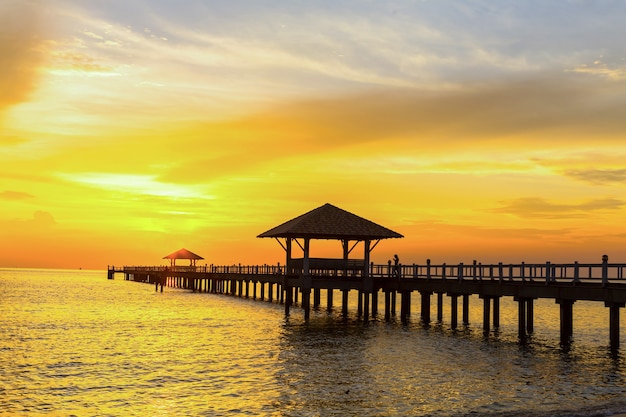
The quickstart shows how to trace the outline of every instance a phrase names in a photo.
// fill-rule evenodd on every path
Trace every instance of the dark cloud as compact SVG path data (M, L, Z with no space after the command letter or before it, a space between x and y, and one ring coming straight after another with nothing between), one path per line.
M0 3L0 54L2 61L0 68L0 113L7 107L24 101L35 88L38 77L38 68L43 60L43 31L42 18L38 3L33 1L7 0Z
M572 169L562 172L567 176L579 180L599 185L604 184L609 184L622 182L626 182L626 169Z
M561 204L553 203L541 198L520 198L508 202L501 207L491 210L492 212L504 214L511 214L518 217L555 219L584 217L589 211L606 210L614 210L621 209L626 203L624 201L612 198L591 200L587 202L578 204Z

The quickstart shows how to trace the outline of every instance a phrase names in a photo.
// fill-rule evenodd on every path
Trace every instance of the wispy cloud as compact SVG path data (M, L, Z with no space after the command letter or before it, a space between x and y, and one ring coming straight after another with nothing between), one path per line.
M595 169L573 169L564 171L564 175L579 180L595 184L603 184L626 183L626 169Z
M1 192L0 193L0 200L17 201L25 200L30 199L35 197L35 196L29 193L17 191L6 190Z
M616 210L620 209L626 205L625 201L611 198L591 200L583 203L573 204L564 204L554 203L542 198L532 198L531 197L517 199L504 203L501 207L491 210L493 213L509 214L525 218L536 218L557 219L585 217L589 212L605 210Z

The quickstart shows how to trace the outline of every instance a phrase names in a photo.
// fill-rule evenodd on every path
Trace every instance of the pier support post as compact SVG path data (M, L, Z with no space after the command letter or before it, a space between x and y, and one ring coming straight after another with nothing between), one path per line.
M479 297L483 299L483 331L487 334L490 330L490 319L491 319L490 315L491 297L487 296L481 296Z
M304 310L304 319L308 320L310 316L311 303L312 281L312 276L307 274L302 276L301 279L300 289L302 293L302 306Z
M349 290L345 289L343 290L342 291L342 312L343 316L346 316L348 313L348 300Z
M610 346L612 350L618 350L620 343L620 308L626 307L624 303L605 303L605 306L609 308L610 314Z
M452 329L456 329L458 324L458 294L447 294L450 296L451 300L451 327Z
M397 293L396 291L392 291L391 294L391 313L394 317L396 314L396 309L397 297Z
M420 292L421 298L421 317L424 324L428 324L431 320L430 313L431 307L430 300L432 293L427 291Z
M525 298L517 298L514 300L518 302L518 336L521 342L525 342L527 338L526 329L526 307L527 303Z
M331 312L333 305L333 290L332 288L328 288L327 291L327 311Z
M313 291L313 306L314 308L318 308L320 306L321 300L321 290L318 288L314 288Z
M531 299L527 299L527 303L526 316L527 317L526 324L526 329L528 334L529 334L533 333L534 329L534 299L530 298Z
M285 316L289 316L290 307L292 303L292 288L290 287L285 287L286 292L285 293L285 300L284 304L285 310Z
M376 317L378 313L378 290L374 290L371 295L371 313L372 317Z
M500 322L500 297L498 296L493 298L493 327L495 328L499 328Z
M561 299L557 299L556 303L560 305L560 337L562 345L567 345L571 342L573 334L573 305L576 300Z
M400 312L401 320L404 323L408 322L407 321L407 317L410 316L410 302L411 292L409 291L402 291L401 294L401 314Z
M440 293L437 293L437 321L440 322L443 320L443 293L438 292Z
M463 322L464 326L469 324L469 294L464 294L462 295L463 303L462 311L463 315Z
M391 291L387 290L385 292L385 319L387 322L390 318L390 314L391 306L390 307L391 301Z
M273 283L269 282L271 283L268 283L268 301L271 302L273 301Z
M360 317L362 316L363 312L363 291L359 290L358 293L357 312L357 316Z
M363 292L363 319L367 322L369 318L370 302L370 293L368 292Z

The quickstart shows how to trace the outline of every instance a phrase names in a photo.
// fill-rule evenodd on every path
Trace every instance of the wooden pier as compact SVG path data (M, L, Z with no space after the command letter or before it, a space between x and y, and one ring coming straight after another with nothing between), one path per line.
M336 290L341 293L342 312L347 315L349 291L358 291L358 316L365 320L378 315L379 295L384 296L384 316L386 320L396 313L396 300L400 297L400 317L403 322L411 315L411 294L416 291L421 295L420 312L423 323L431 322L431 297L436 294L438 321L442 320L443 296L450 297L452 329L458 327L458 303L462 299L462 322L469 323L469 295L476 295L483 300L483 330L488 332L492 323L497 329L500 319L500 298L511 297L518 303L518 330L520 341L526 341L534 326L534 299L553 299L560 307L560 343L569 344L573 333L573 304L580 300L602 302L609 310L610 345L616 349L620 344L620 311L626 304L625 264L609 264L606 254L598 264L550 264L500 264L484 265L475 261L468 265L431 265L429 260L423 265L401 265L397 255L385 265L376 265L370 262L370 254L382 240L402 238L400 234L328 203L262 233L257 237L275 239L284 251L286 264L273 266L196 266L195 262L203 257L183 249L166 256L171 262L170 267L148 266L109 267L108 278L120 272L129 280L153 283L157 289L169 286L203 292L220 293L283 303L287 315L300 296L305 320L309 318L311 307L320 307L321 290L326 290L328 309L332 309ZM310 256L313 240L334 240L340 242L341 258L315 258ZM175 266L175 259L189 259L191 264L185 267ZM353 259L352 253L359 246L363 258ZM294 258L291 253L299 248L302 252L302 258Z
M437 320L441 321L443 314L443 296L450 297L450 326L455 329L458 325L459 298L462 302L462 323L469 323L469 295L476 295L482 300L484 332L499 327L499 309L501 297L512 297L518 304L518 333L521 341L525 341L534 329L534 300L545 298L555 300L560 309L560 343L569 344L573 334L573 305L580 300L602 302L608 310L611 347L618 348L620 343L620 309L626 306L626 280L624 276L626 265L610 263L606 260L597 264L583 264L576 262L569 264L484 264L431 265L429 261L422 265L369 265L367 275L358 267L359 262L343 262L334 259L331 266L322 267L322 260L312 259L308 275L302 270L287 269L279 265L244 266L240 265L184 267L140 266L108 267L108 277L122 272L127 280L150 283L162 291L164 286L217 294L222 294L283 303L286 315L301 297L300 305L308 319L308 311L321 305L321 290L326 290L326 309L333 309L335 292L340 292L342 314L348 314L348 295L350 291L358 292L358 316L365 320L378 316L379 295L384 297L384 318L388 320L396 311L396 299L400 298L400 319L406 322L412 313L411 296L415 291L420 294L420 317L423 323L431 323L431 302L434 296L436 303ZM306 295L313 292L313 301Z

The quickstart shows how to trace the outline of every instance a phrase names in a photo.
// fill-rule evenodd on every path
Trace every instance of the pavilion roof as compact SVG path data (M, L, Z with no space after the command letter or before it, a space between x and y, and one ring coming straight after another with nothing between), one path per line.
M390 238L402 238L403 235L337 207L327 203L322 206L310 211L258 235L259 238L270 237L299 238L350 240L374 240Z
M184 248L182 248L162 258L165 259L184 259L197 260L204 259L204 258Z

